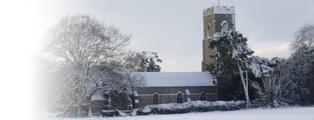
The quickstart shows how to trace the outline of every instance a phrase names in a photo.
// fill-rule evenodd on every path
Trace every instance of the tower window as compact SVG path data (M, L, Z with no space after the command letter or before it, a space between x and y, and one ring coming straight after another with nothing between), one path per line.
M228 31L228 24L226 20L224 20L221 24L222 27L221 32L223 33Z
M207 31L207 36L209 39L210 35L210 24L208 22Z

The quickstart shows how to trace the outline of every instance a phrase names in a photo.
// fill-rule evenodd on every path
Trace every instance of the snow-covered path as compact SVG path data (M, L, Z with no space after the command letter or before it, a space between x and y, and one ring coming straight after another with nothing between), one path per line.
M255 109L249 110L227 111L218 111L199 113L174 114L170 115L159 115L137 116L117 117L103 118L92 118L70 119L63 119L66 120L108 120L106 119L113 120L202 120L206 119L215 120L314 120L314 107L293 107L291 108L269 109Z

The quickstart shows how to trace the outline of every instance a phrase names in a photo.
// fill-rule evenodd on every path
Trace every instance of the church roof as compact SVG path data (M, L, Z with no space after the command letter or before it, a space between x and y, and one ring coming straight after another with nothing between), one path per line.
M108 100L102 95L103 93L99 90L97 91L92 95L91 100L92 101L97 101Z
M139 74L143 74L145 77L147 81L147 86L150 87L159 87L178 86L217 86L213 84L213 79L212 75L208 72L138 72Z

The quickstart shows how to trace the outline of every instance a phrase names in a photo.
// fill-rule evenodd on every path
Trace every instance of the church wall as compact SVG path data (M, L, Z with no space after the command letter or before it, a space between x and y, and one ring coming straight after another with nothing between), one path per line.
M191 94L189 97L190 97L192 101L200 100L200 95L202 91L206 93L206 101L214 101L218 100L218 91L217 86L197 86L193 87L189 86L184 86L186 87L147 87L141 90L138 90L139 109L140 108L142 108L146 106L146 105L150 105L153 104L153 96L155 93L158 94L158 104L171 103L177 103L177 94L181 92L182 94L182 102L187 102L187 97L188 97L186 92L185 89L189 89L189 90Z
M203 42L203 59L204 61L202 63L202 71L206 71L204 68L206 63L207 64L214 63L214 59L209 56L214 54L214 49L209 48L210 42L211 40L212 42L213 38L206 38L208 39L204 39Z
M203 41L203 56L202 67L202 71L207 71L204 69L205 65L205 64L214 63L214 59L210 57L208 57L214 53L214 50L209 48L210 42L211 41L213 40L213 36L214 36L216 30L215 27L216 26L215 23L215 15L213 14L207 14L203 16L203 32L204 36ZM210 25L209 37L208 35L208 25Z
M91 107L92 105L91 109L92 107L92 113L97 113L102 110L109 110L109 108L105 106L109 105L107 104L109 103L105 100L102 100L98 101L91 101Z

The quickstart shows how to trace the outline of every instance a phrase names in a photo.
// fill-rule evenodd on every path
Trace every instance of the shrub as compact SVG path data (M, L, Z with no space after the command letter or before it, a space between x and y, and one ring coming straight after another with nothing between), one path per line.
M244 101L218 101L214 102L204 101L193 101L191 102L186 102L181 104L177 103L164 104L152 105L148 105L146 106L142 109L135 109L138 116L139 115L158 114L175 114L193 112L202 112L218 110L223 111L239 110L240 108L244 108L246 104L246 102Z

